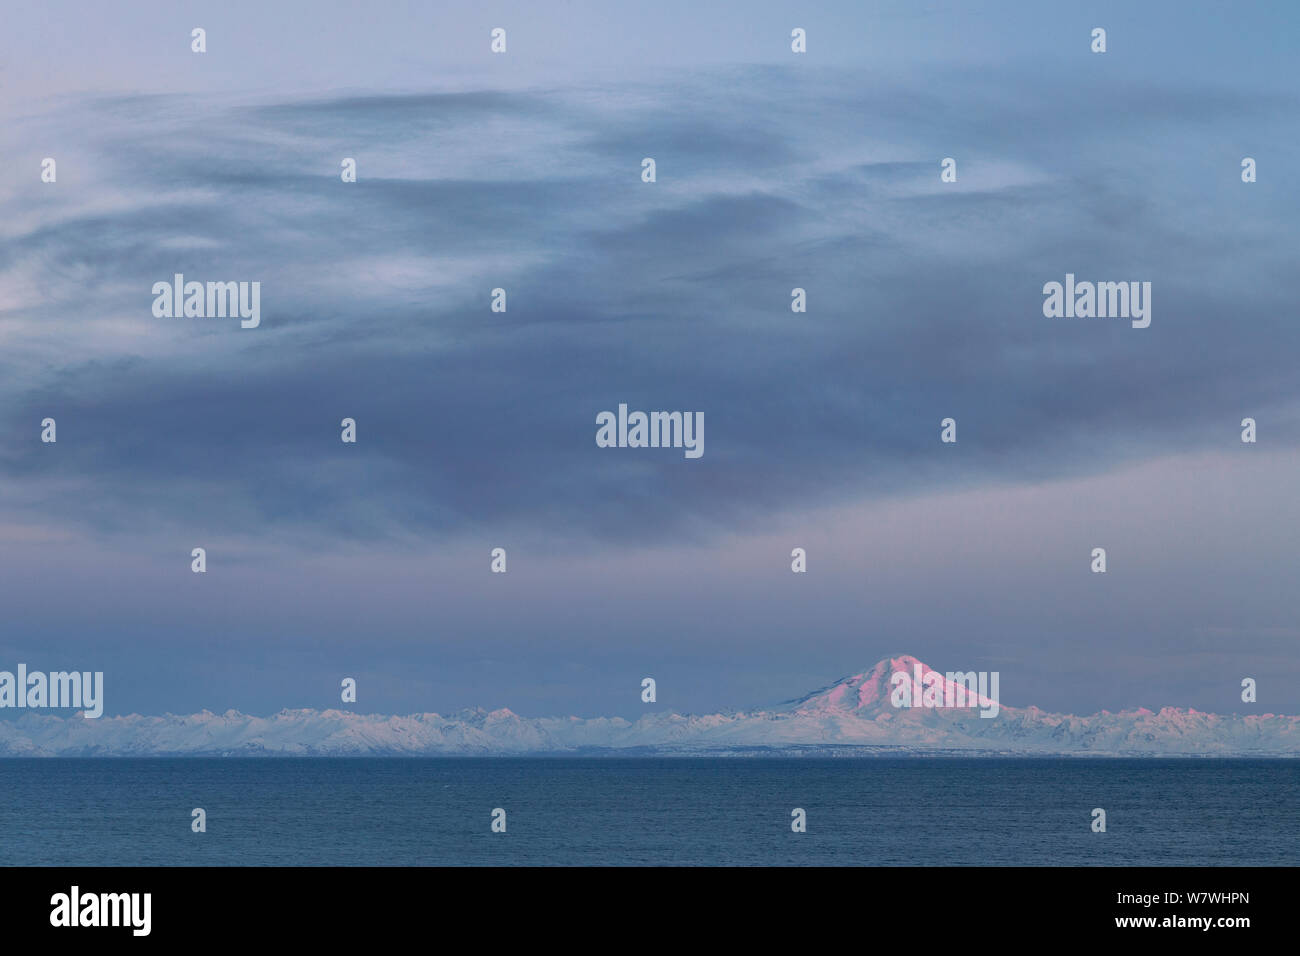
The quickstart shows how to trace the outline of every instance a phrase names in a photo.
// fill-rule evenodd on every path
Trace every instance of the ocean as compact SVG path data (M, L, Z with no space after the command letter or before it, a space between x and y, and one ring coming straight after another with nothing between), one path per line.
M882 758L274 758L0 759L0 864L29 866L286 865L548 866L553 865L862 865L1225 865L1294 866L1300 863L1300 759ZM206 811L206 833L191 832L192 809ZM1106 833L1091 831L1094 807L1106 810ZM795 807L806 812L806 833L790 829ZM490 830L495 808L505 810L505 833Z

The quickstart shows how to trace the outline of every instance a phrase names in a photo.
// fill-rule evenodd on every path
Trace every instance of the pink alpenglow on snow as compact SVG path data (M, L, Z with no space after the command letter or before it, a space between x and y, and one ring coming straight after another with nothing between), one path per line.
M980 717L995 718L999 711L999 702L995 699L999 686L999 672L974 671L941 673L928 668L919 661L913 660L912 674L899 670L891 674L890 681L892 688L890 703L896 707L980 707Z
M335 710L284 710L269 717L204 711L190 716L105 716L95 721L31 712L19 719L0 721L0 756L291 755L479 755L595 753L633 750L671 755L743 754L787 750L800 754L830 753L868 756L904 753L1277 756L1300 756L1300 716L1222 715L1171 707L1079 716L1001 705L995 684L966 697L966 706L948 706L969 690L968 674L952 679L910 656L883 659L872 667L804 697L767 709L699 715L651 711L632 721L622 718L522 717L506 709L390 716ZM920 683L920 706L895 706L892 695ZM944 706L926 705L926 694Z

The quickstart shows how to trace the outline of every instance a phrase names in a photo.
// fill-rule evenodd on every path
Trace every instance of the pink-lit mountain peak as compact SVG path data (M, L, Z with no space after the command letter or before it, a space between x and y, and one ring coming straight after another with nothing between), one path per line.
M938 674L934 688L940 699L950 701L967 699L965 686L948 679L945 672L938 671L911 655L901 655L880 660L869 669L845 678L802 698L787 703L782 709L801 714L826 714L841 713L868 718L877 714L896 713L899 709L892 704L891 695L895 687L894 674L906 674L913 689L925 692L922 684L930 673ZM986 686L987 696L971 697L971 706L987 706L997 695ZM913 694L917 707L921 702L920 694Z

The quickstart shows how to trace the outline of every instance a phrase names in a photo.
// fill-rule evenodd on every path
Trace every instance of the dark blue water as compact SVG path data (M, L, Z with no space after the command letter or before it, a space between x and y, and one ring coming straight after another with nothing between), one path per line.
M523 865L644 864L703 865L1167 865L1300 865L1300 760L970 759L6 759L0 760L0 863L11 865ZM499 806L507 812L507 833L490 832L491 811ZM1092 808L1107 810L1108 833L1090 831ZM207 833L191 833L191 809L207 811ZM791 832L791 809L807 810L807 833Z

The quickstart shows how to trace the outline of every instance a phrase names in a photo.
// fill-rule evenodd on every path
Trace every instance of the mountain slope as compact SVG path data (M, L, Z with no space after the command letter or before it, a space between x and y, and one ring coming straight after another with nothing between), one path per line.
M285 710L265 718L240 713L82 718L28 712L16 720L0 721L0 756L265 755L468 755L640 751L674 754L737 753L759 748L811 752L857 748L853 753L910 752L981 752L1037 754L1300 755L1300 716L1223 716L1173 708L1077 716L997 705L996 716L981 717L979 709L948 707L895 707L891 702L892 674L927 675L933 670L911 656L889 658L818 691L769 710L699 716L654 711L633 722L620 718L522 718L508 710L467 710L446 717L433 713L402 716L365 715L339 710ZM942 673L936 678L942 691L953 689ZM981 697L980 705L990 713L994 702Z

